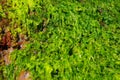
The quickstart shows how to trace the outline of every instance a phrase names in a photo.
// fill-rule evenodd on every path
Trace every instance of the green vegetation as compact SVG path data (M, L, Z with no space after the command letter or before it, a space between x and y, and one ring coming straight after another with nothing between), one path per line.
M10 57L12 61L11 64L7 65L0 66L0 69L3 70L3 75L6 79L13 80L18 76L21 70L25 70L29 71L33 80L120 80L120 23L120 0L64 0L8 0L4 6L4 10L0 5L0 18L4 17L10 19L11 21L8 28L11 32L15 38L17 33L21 33L25 34L29 38L28 43L25 48L20 50L16 49L12 52ZM8 16L5 15L6 10L8 12Z

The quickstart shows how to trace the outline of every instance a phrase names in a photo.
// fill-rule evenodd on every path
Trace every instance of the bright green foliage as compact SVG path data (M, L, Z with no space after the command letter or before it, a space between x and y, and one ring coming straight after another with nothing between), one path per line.
M18 50L14 51L11 55L12 60L12 64L9 65L4 67L4 75L8 77L11 80L23 69L28 70L30 71L33 78L33 80L119 80L120 78L120 22L120 1L118 0L78 0L42 0L11 0L11 3L12 7L10 8L10 12L11 12L10 16L13 20L13 22L21 22L24 28L25 27L26 27L29 33L30 37L30 43L26 45L26 48L22 50ZM46 28L46 31L42 31L43 28ZM14 69L17 67L18 70ZM21 30L23 29L22 27Z

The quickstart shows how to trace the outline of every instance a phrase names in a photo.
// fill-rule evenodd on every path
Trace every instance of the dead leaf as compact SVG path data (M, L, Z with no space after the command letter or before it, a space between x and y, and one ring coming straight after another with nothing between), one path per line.
M30 72L22 70L19 75L17 79L18 80L32 80L30 77Z
M10 48L7 50L3 50L3 53L1 54L5 55L3 57L5 64L5 65L9 65L11 63L10 54L13 50L12 46L11 48Z

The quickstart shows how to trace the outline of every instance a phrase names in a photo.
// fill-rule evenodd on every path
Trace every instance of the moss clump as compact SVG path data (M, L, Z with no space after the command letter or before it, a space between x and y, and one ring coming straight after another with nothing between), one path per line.
M11 32L15 34L22 33L26 34L29 38L29 42L24 49L19 50L15 50L11 53L11 57L12 63L2 68L4 76L10 79L15 79L23 69L29 72L33 80L40 80L38 79L47 80L58 80L56 79L65 80L80 80L87 79L98 80L119 79L120 73L120 63L119 59L120 45L120 40L119 36L120 30L120 19L117 17L120 16L119 11L120 7L119 5L120 1L117 0L113 1L85 1L87 0L79 1L73 0L69 1L65 0L63 1L55 0L57 1L49 0L40 1L26 0L28 1L20 0L22 1L17 0L13 1L9 0L10 6L6 11L10 12L9 19L12 19L11 26ZM16 24L16 28L14 28Z

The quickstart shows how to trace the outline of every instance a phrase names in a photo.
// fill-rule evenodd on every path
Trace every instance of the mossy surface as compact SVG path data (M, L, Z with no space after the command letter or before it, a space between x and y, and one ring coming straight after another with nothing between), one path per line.
M56 0L35 0L37 1L31 0L8 0L4 6L9 7L6 9L0 8L0 20L4 17L11 20L7 28L11 31L12 36L15 37L19 34L25 34L28 38L27 44L25 44L25 48L20 50L16 49L12 52L10 56L11 60L11 64L2 66L1 65L0 69L3 73L4 78L12 80L16 79L16 78L22 70L26 70L30 72L32 80L89 80L119 80L120 78L120 21L120 0L105 0L107 1L101 0L90 0L92 1L84 0L62 0L64 1ZM4 12L9 12L7 17ZM7 26L4 24L5 28ZM12 40L16 40L16 38Z

